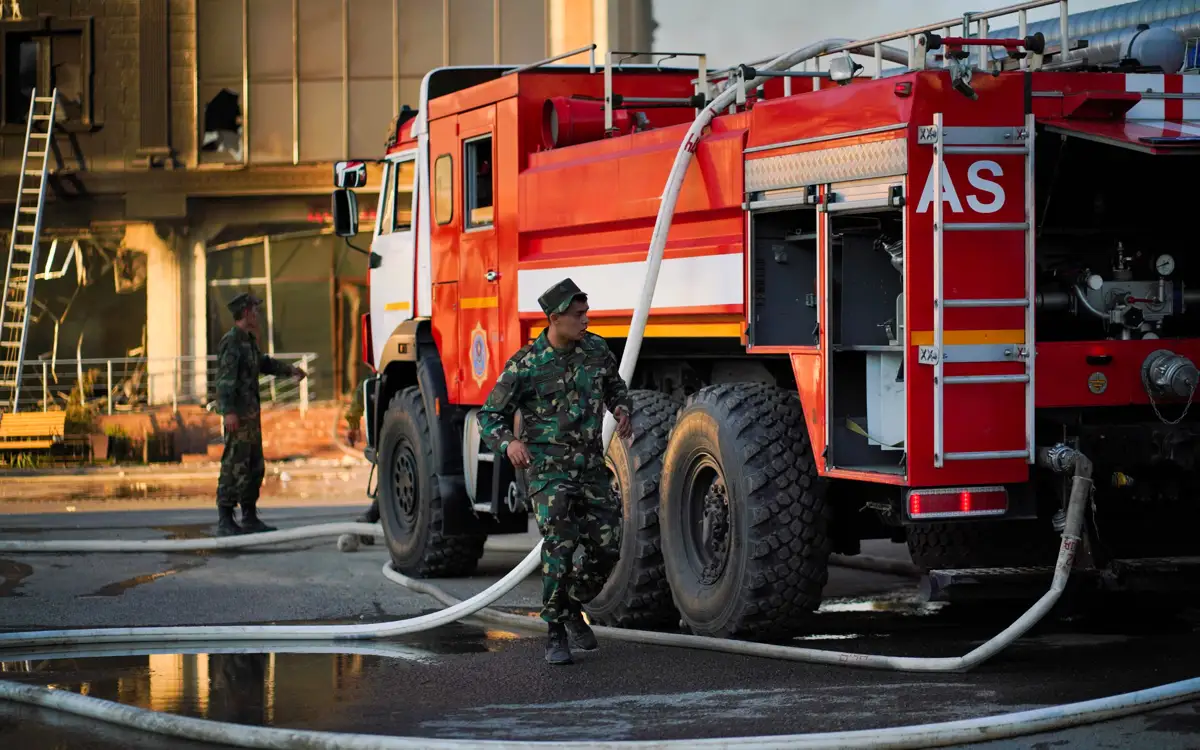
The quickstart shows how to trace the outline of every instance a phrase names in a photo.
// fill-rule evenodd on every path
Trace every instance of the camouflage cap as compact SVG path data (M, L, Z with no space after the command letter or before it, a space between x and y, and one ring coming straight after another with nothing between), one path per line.
M234 297L231 301L227 303L227 307L235 316L239 315L248 308L257 306L261 304L261 300L249 292L244 292Z
M581 297L586 300L587 296L570 278L566 278L545 291L538 299L539 304L547 315L564 312L575 299Z

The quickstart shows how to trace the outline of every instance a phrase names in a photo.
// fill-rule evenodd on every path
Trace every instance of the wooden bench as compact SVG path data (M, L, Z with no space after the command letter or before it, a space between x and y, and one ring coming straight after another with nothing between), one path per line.
M20 412L0 416L0 450L39 450L48 449L63 441L66 415L65 410L52 412Z

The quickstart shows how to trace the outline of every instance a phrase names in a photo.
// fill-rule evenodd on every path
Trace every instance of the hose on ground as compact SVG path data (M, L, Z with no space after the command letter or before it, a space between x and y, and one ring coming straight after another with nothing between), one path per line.
M473 615L516 627L531 626L532 619L485 609L538 568L540 543L509 573L480 594L461 602L434 585L404 576L387 563L382 572L390 580L441 601L448 609L419 617L382 623L343 625L110 628L0 634L0 648L118 642L221 640L282 640L328 638L336 640L369 640L428 630ZM1065 588L1073 560L1091 485L1091 463L1081 455L1074 456L1071 465L1075 472L1059 558L1050 590L1011 626L964 656L928 658L861 654L701 637L691 635L601 627L594 628L598 635L614 640L707 650L785 660L915 672L966 672L990 658L1026 632L1051 609ZM342 533L382 535L378 526L363 524L330 524L251 535L198 540L104 541L0 541L0 550L49 552L80 551L149 551L249 547Z
M970 670L994 656L1034 626L1052 608L1064 590L1073 562L1091 487L1092 464L1083 455L1064 448L1042 460L1062 470L1075 470L1060 553L1050 589L1011 626L965 655L956 657L911 657L862 654L712 638L682 634L600 627L596 633L615 640L706 650L784 660L913 672L958 672ZM368 640L426 631L478 613L510 591L540 565L540 543L503 578L469 600L458 601L431 584L406 577L387 563L382 572L388 579L447 603L447 609L405 620L347 625L247 625L225 626L75 629L29 633L0 633L0 649L53 645L74 646L87 643L219 640L292 640L299 639ZM324 534L382 534L380 527L366 524L327 524L306 528L203 540L100 541L0 541L0 551L164 551L168 549L201 549L243 547L271 544L319 535L314 530L322 530ZM489 611L485 616L515 626L528 619Z
M571 750L612 750L616 748L681 748L757 750L781 749L893 750L934 747L995 740L1063 729L1165 708L1194 699L1200 692L1200 677L1143 690L1082 702L975 719L877 729L808 734L653 741L548 741L460 740L339 733L250 726L155 712L68 692L0 681L0 699L46 708L161 735L242 748L270 748L274 750L459 750L463 748L487 748L491 750L527 750L531 748L565 748Z
M486 608L539 567L540 543L510 573L479 594L461 602L433 584L404 576L387 563L382 572L390 580L443 602L448 608L426 615L393 622L348 625L109 628L0 634L0 647L6 652L22 648L76 648L93 644L142 642L301 641L328 639L335 642L370 640L429 630L471 616L513 627L542 629L539 621ZM1066 587L1091 489L1091 462L1081 454L1059 446L1039 453L1039 462L1058 471L1073 470L1074 475L1061 548L1051 589L1010 627L964 656L935 658L870 655L598 626L593 629L600 638L645 644L697 649L793 661L914 672L962 672L978 666L1018 638L1046 614ZM834 747L882 748L919 747L1022 735L1113 718L1194 699L1200 695L1200 678L1135 693L1017 714L938 724L853 732L654 743L654 747ZM152 712L58 690L0 681L0 699L63 711L145 731L243 747L274 748L384 748L486 746L499 748L539 746L545 743L453 741L338 734L241 726ZM376 524L326 524L296 529L213 539L187 540L3 541L0 550L33 552L90 551L154 551L253 547L343 533L382 535ZM637 747L640 742L553 743L560 747L598 748Z

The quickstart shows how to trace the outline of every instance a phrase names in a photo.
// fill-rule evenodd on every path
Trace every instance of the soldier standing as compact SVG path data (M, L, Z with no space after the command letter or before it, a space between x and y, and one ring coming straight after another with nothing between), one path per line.
M538 300L548 319L548 326L534 342L523 347L508 360L478 418L485 443L496 453L505 454L518 470L528 468L528 492L542 536L543 618L549 626L546 660L552 664L572 664L569 643L587 652L599 647L594 634L583 619L582 607L600 592L619 557L622 516L620 501L613 495L601 443L605 408L618 419L617 434L624 439L632 435L631 402L615 358L603 338L587 331L587 296L568 278L546 291ZM519 439L512 430L513 416L520 411L523 434ZM576 546L583 548L582 561L574 563Z
M250 293L241 293L227 305L236 322L220 341L216 387L217 410L224 418L224 448L217 494L219 517L217 536L223 536L276 530L258 519L256 507L265 470L262 443L259 385L259 374L305 378L307 372L261 353L257 345L259 300ZM233 511L239 503L242 509L241 525L235 521Z

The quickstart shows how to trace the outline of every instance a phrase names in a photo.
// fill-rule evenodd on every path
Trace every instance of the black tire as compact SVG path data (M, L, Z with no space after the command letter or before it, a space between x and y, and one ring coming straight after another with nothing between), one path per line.
M924 571L968 568L1046 566L1055 564L1061 539L1054 532L1049 522L1023 520L961 523L934 523L909 526L906 531L907 543L913 563Z
M825 499L826 484L819 476L796 393L756 383L709 386L696 393L679 415L664 458L661 521L666 572L673 599L685 624L697 635L767 640L795 635L818 606L828 575L830 508ZM718 542L716 555L696 527L705 514ZM700 504L716 509L715 518L698 510Z
M620 559L600 593L585 608L591 620L605 626L645 629L677 625L679 615L672 602L664 568L660 543L659 520L659 481L662 470L662 457L680 405L664 394L654 391L632 390L634 438L629 449L618 439L612 441L606 459L613 478L613 488L622 498L623 518Z
M402 390L394 396L383 419L380 435L378 492L380 516L393 566L403 574L418 578L464 576L473 573L483 552L486 535L449 536L442 533L443 501L435 478L433 448L426 412L419 387L412 386Z

